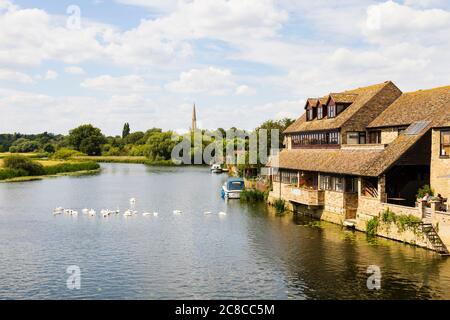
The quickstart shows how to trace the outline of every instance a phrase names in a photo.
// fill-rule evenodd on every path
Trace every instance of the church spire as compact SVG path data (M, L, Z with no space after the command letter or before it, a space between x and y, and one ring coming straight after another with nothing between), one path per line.
M193 106L192 118L192 122L191 131L194 132L197 130L197 124L196 113L196 109L195 102Z

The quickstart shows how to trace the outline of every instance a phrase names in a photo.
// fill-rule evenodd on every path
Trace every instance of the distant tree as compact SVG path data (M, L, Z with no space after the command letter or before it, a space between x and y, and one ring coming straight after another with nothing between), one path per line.
M255 129L258 134L260 129L265 129L268 131L267 136L268 154L270 153L270 149L272 145L271 142L271 130L278 130L279 138L279 148L283 148L283 142L284 138L283 133L294 121L294 120L287 118L285 118L281 120L270 120L266 121L257 128Z
M53 145L49 143L48 142L45 146L44 144L43 151L44 151L48 153L55 153L55 149L54 145Z
M71 130L68 137L70 145L76 150L80 151L88 155L101 155L101 149L102 145L106 143L106 139L102 134L100 129L96 128L89 124L83 125Z
M152 160L169 160L171 157L172 150L178 142L172 140L173 133L170 131L166 132L153 132L148 139L146 144L147 148L145 153L148 158Z
M129 123L125 123L123 129L122 134L122 138L126 138L129 134L130 136L130 128Z
M146 141L144 140L143 139L145 135L143 132L139 131L135 132L134 132L128 135L123 139L125 144L145 144Z

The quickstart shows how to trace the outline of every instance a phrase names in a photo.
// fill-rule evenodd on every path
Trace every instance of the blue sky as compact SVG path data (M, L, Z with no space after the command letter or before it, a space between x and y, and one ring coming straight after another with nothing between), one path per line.
M82 123L92 123L111 135L120 134L123 122L130 122L132 130L145 130L154 126L181 131L189 127L192 104L196 102L200 124L204 128L230 127L235 126L251 130L266 119L300 116L306 98L391 80L404 92L450 84L450 63L449 59L450 7L448 0L375 1L371 0L314 1L268 0L109 0L59 1L0 0L0 132L49 132L64 133ZM77 17L66 10L75 5L80 11L79 28Z

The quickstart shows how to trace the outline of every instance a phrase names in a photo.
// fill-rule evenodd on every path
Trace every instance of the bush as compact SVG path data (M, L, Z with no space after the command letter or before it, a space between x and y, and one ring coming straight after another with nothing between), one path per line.
M282 213L285 211L285 201L281 199L277 199L276 201L275 199L274 206L275 208L277 213L281 214Z
M375 217L370 220L366 222L366 231L369 236L374 236L378 233L377 232L379 221L380 220L376 217Z
M412 215L399 215L401 216L397 216L397 221L396 223L400 231L404 231L407 229L409 229L415 232L418 228L422 221L421 219Z
M71 149L65 148L61 148L56 152L54 153L53 158L58 159L66 160L77 156L83 156L84 154L78 151Z
M425 185L418 189L416 197L418 199L422 199L425 195L427 192L430 196L434 196L434 191L429 185Z
M241 192L240 199L241 202L260 202L265 200L265 193L258 190L252 189L246 189Z
M9 169L24 170L28 175L33 176L43 175L45 172L44 168L41 164L36 162L25 156L14 155L12 156L8 156L3 159L4 165L5 168Z
M51 166L49 166L45 167L45 173L48 175L55 175L61 173L65 173L81 171L87 171L96 170L100 168L99 164L95 162L74 162L70 163L63 163Z
M28 175L28 174L25 170L19 169L0 169L0 180L5 180Z
M396 218L397 218L394 212L392 212L388 207L382 214L382 221L385 223L389 223L396 222Z

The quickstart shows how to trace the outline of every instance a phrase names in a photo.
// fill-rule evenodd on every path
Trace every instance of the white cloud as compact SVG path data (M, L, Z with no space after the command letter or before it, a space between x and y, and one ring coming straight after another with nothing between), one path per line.
M438 42L447 40L450 32L450 12L440 9L416 9L406 5L402 5L392 1L388 1L383 3L369 6L367 10L367 18L364 28L364 32L370 41L378 43L383 43L387 42L392 43L400 41L411 42Z
M53 70L48 70L45 75L44 78L46 80L54 80L58 78L58 76L59 76L57 72Z
M85 80L81 83L81 87L86 88L103 91L114 92L153 92L159 89L157 86L152 86L147 83L144 78L138 75L130 75L124 76L114 77L110 75L103 75L94 78L90 78Z
M237 87L235 91L235 95L240 96L251 96L256 94L256 90L246 85L241 85Z
M201 69L193 69L187 72L182 72L179 77L179 80L170 83L166 85L166 88L171 91L181 93L203 93L211 95L224 95L230 92L236 85L233 79L233 75L229 70L212 67Z
M24 73L12 70L4 69L0 69L0 80L11 81L17 82L25 84L29 84L33 83L33 79L28 75Z
M86 73L84 69L80 67L76 66L67 66L69 67L65 67L64 69L66 73L76 75L84 75Z

